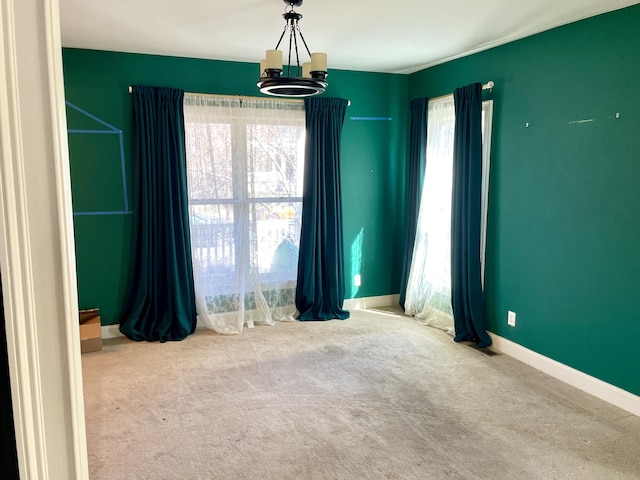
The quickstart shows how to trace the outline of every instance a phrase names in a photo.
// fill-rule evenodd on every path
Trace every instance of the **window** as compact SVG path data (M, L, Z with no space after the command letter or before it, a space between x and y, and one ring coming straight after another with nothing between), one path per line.
M454 100L452 94L438 99L429 100L428 107L427 145L425 177L421 201L412 263L408 282L405 306L407 313L416 316L421 323L436 326L447 329L452 328L450 255L451 247L451 207L453 175L453 154L455 121ZM489 167L492 112L493 102L486 100L483 104L483 156L481 250L482 277L484 277L484 263L489 177Z
M292 303L296 280L301 218L302 184L304 149L304 105L302 101L196 95L186 94L185 99L185 131L190 215L195 277L199 276L202 291L209 311L215 313L233 311L237 309L258 309L263 298L269 303L274 291L278 291L278 302L283 303L282 290L287 290L287 300Z
M482 284L484 285L485 257L486 247L486 234L488 206L489 179L490 165L491 139L493 108L493 100L483 101L482 108L482 138L483 142L482 171L482 198L481 249Z

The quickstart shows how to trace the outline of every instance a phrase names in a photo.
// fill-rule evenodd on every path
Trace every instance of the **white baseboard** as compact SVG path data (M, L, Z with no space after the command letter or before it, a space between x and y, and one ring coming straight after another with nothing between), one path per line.
M491 348L510 356L538 370L624 410L632 414L640 417L640 397L620 388L605 382L587 374L528 349L516 343L494 334L490 333L493 343Z
M119 331L119 324L114 324L112 325L106 325L101 327L102 340L107 339L121 337L125 336Z
M399 294L394 294L392 295L388 295L350 299L344 300L344 308L348 310L351 309L359 309L379 307L399 304Z
M385 295L381 296L350 299L345 300L344 305L344 309L357 309L377 307L398 304L399 300L399 294L395 294L393 295ZM106 325L101 327L102 339L110 339L124 336L119 329L119 324L112 325ZM203 322L199 321L196 328L207 328Z

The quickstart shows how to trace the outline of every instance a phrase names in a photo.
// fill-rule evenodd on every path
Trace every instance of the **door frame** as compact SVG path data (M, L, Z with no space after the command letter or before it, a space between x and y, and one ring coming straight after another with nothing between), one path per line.
M0 258L11 388L20 479L88 479L88 472L79 334L73 226L59 21L58 0L3 0L0 7L0 116Z

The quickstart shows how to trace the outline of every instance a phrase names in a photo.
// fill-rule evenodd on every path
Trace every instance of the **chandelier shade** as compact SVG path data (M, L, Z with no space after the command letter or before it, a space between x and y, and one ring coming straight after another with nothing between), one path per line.
M286 5L283 17L285 21L285 27L276 45L275 49L266 51L266 56L260 63L260 78L257 85L262 93L275 96L288 97L306 97L323 93L328 85L326 78L328 74L327 69L327 53L317 52L311 53L299 27L299 21L303 16L293 9L303 4L303 0L283 0ZM283 63L283 51L278 49L288 32L288 53L286 66ZM309 61L301 63L299 51L299 43L300 41L309 57Z

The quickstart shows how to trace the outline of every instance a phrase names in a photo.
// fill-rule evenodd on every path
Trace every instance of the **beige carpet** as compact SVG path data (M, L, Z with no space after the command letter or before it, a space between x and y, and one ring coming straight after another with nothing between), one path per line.
M458 345L444 332L417 324L413 319L376 311L354 311L347 321L280 323L273 327L257 327L238 336L220 336L202 329L184 341L169 343L137 343L122 339L105 341L104 351L83 355L87 432L91 478L95 480L190 479L256 479L263 480L310 479L506 479L510 480L555 479L640 479L640 419L567 386L504 355L490 357L464 345Z

